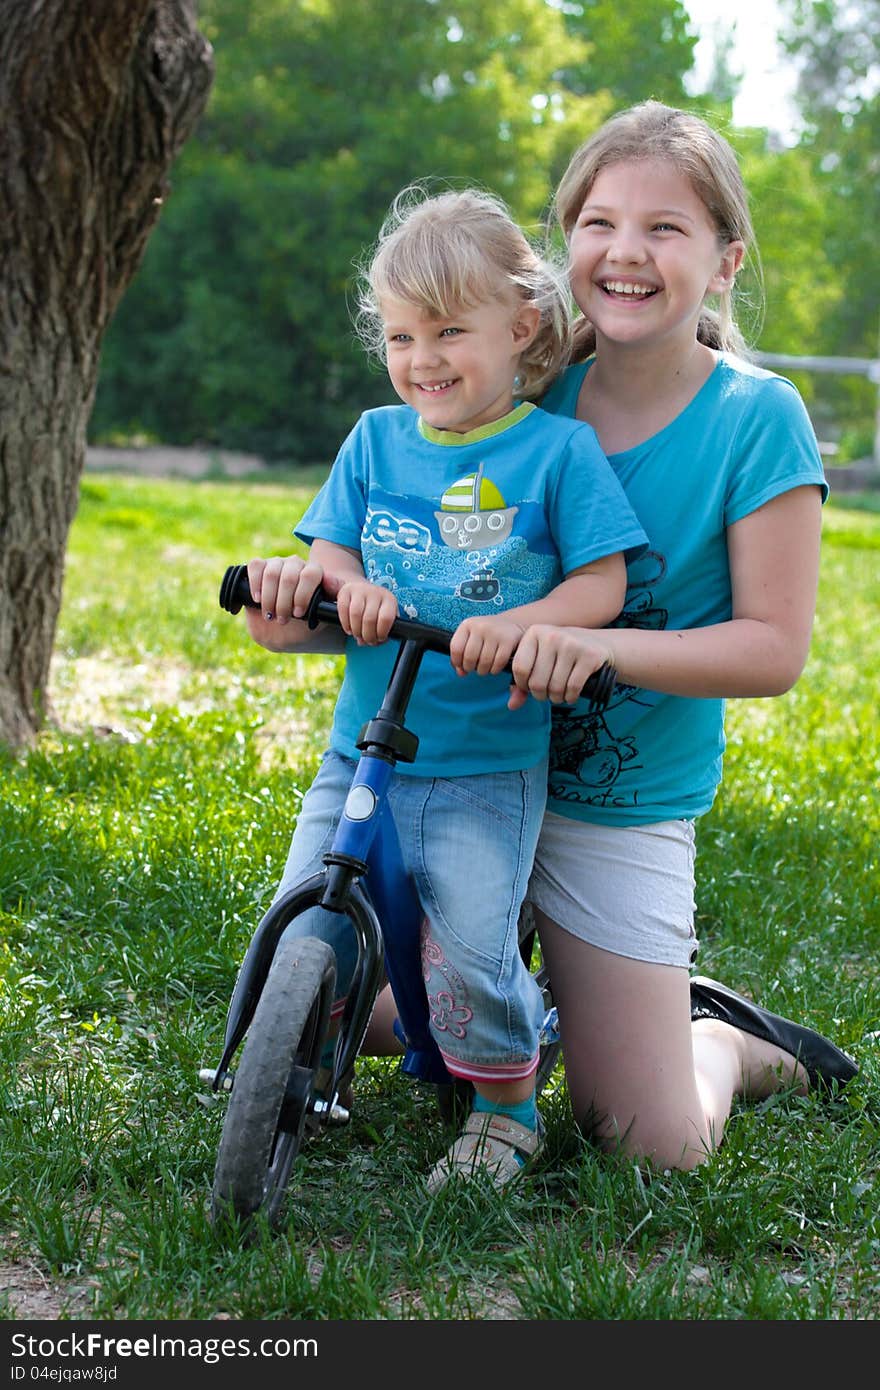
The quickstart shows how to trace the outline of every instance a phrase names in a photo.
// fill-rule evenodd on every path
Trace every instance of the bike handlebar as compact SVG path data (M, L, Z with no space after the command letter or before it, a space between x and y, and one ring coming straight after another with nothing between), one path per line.
M417 642L427 649L448 656L453 632L398 616L390 630L389 639ZM250 591L246 564L228 566L221 584L219 598L220 607L235 616L243 607L259 608ZM616 669L607 662L588 678L581 692L582 697L591 700L594 708L605 708L610 700L617 677ZM314 630L321 622L340 626L336 602L319 586L316 590L309 605L305 619L309 628Z

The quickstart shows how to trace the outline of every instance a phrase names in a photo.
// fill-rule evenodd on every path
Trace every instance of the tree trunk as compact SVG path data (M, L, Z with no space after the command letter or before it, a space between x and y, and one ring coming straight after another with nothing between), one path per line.
M0 740L16 748L28 742L48 715L48 679L62 592L67 539L76 508L103 333L138 265L168 189L168 171L205 107L213 76L213 51L196 27L196 0L0 0L0 513Z

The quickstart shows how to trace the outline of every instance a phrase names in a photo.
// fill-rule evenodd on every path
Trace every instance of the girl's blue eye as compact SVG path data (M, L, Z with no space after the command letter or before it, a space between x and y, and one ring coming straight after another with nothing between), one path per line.
M460 328L449 326L451 327L444 328L441 333L441 337L449 335L455 336L459 334L464 330L458 329Z

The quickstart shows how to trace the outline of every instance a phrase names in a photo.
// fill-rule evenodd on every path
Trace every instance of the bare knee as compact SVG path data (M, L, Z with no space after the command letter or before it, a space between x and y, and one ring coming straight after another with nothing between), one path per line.
M536 914L558 1009L571 1107L581 1130L606 1151L618 1153L657 1168L689 1170L704 1162L715 1148L729 1105L730 1095L708 1098L696 1073L690 1015L690 986L686 969L630 959L584 943Z
M634 1161L647 1171L692 1171L710 1158L716 1146L702 1115L695 1119L668 1105L656 1112L650 1104L632 1114L626 1123L606 1109L602 1110L595 1102L581 1110L577 1124L580 1132L602 1152Z

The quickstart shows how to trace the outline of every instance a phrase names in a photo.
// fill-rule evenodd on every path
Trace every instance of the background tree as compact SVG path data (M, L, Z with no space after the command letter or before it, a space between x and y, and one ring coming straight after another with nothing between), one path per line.
M564 68L564 80L573 92L588 93L596 89L596 79L611 96L616 109L650 98L680 106L687 99L682 79L692 66L697 37L691 30L686 0L589 0L567 0L561 7L569 33L589 43L589 54L585 63ZM724 45L719 43L719 53L723 53Z
M746 301L739 309L740 320L750 340L765 351L801 355L823 355L829 352L827 326L838 311L842 290L839 268L828 256L827 248L837 214L808 150L800 146L783 149L768 149L764 131L737 132L733 138L743 166L763 271L765 314L759 313L760 299L755 280L748 267L738 279ZM812 409L821 379L801 372L796 380Z
M830 355L880 358L880 262L877 255L877 233L880 217L880 0L784 0L784 46L800 66L797 101L807 125L801 145L811 165L813 181L828 212L824 224L824 253L837 278L839 290L833 307L821 304L823 353ZM845 402L841 411L851 423L843 442L845 458L871 454L877 387L863 378L823 378L823 394L832 402Z
M205 105L213 73L210 47L195 27L195 0L42 0L41 5L0 0L0 111L2 115L0 254L0 739L16 747L41 724L61 593L67 537L76 508L102 335L136 269L168 188L168 171Z
M502 7L471 0L205 0L199 13L217 55L218 76L206 116L182 157L173 200L107 339L93 425L94 439L139 433L177 443L213 443L297 461L327 461L362 408L391 398L383 374L370 371L352 333L349 308L354 263L375 235L393 194L414 177L478 181L500 192L525 223L538 223L555 180L576 143L636 90L636 71L656 94L680 100L695 41L685 32L685 12L678 0L605 0L578 8L539 0L508 0Z

